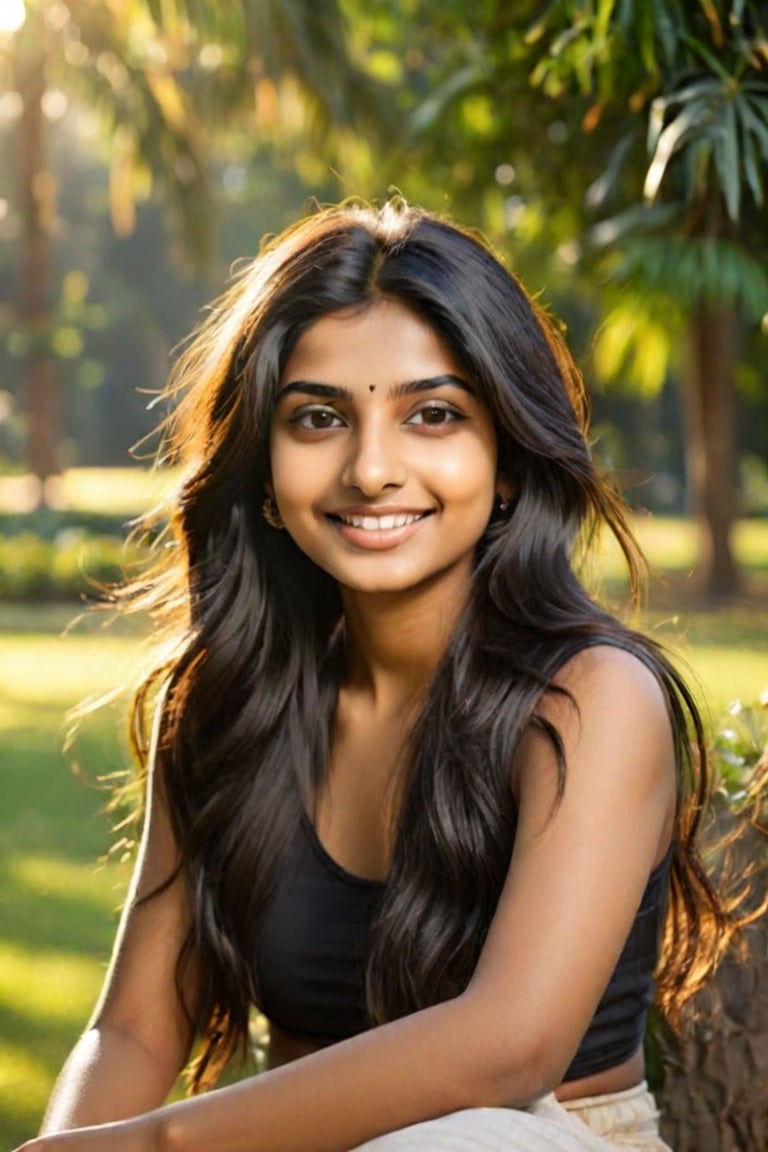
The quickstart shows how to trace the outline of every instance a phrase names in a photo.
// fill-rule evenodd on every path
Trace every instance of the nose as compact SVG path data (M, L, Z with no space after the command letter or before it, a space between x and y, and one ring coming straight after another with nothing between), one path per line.
M341 479L345 487L358 489L363 495L372 498L389 488L400 488L405 484L408 473L407 464L403 456L396 429L387 427L384 421L373 419L361 423L349 443L349 454L343 469Z

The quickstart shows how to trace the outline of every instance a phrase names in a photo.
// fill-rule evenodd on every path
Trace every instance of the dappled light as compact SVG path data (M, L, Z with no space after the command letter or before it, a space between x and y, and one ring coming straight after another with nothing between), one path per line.
M3 781L0 827L0 1144L29 1138L43 1111L53 1078L94 1003L128 876L131 834L109 860L108 785L130 768L124 717L128 688L149 666L156 623L142 616L110 626L103 608L115 588L179 544L164 529L164 503L185 479L169 436L179 396L162 393L192 327L212 314L210 303L275 234L322 204L401 196L485 233L502 260L558 317L587 383L594 457L627 499L631 526L651 564L644 602L632 616L623 555L607 532L579 575L594 598L657 639L692 678L694 693L714 731L737 698L746 712L768 704L768 552L768 20L765 3L544 4L495 0L477 6L410 0L235 0L0 0L0 771ZM72 751L62 753L68 708L113 692L117 701L86 722ZM151 529L136 526L150 508L158 511ZM237 388L254 384L237 368Z
M24 23L26 16L26 9L24 0L0 0L0 35L17 32Z

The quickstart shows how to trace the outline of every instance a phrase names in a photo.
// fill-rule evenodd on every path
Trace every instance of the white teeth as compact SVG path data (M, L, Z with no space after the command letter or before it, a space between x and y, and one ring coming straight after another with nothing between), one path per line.
M361 516L357 515L341 516L340 519L347 525L369 531L381 531L404 527L420 519L423 514L395 514L378 517L372 516Z

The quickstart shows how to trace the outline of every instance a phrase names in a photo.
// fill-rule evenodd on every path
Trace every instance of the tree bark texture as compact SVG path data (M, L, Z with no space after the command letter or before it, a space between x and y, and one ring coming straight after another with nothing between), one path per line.
M30 11L25 25L18 37L15 65L15 84L23 103L18 132L18 185L22 225L18 303L19 324L26 338L23 372L23 403L26 419L26 460L29 471L43 480L58 473L59 401L56 373L51 350L52 318L52 232L55 213L55 189L53 177L47 166L47 126L42 103L45 90L45 31L40 15Z
M745 929L741 946L732 946L709 985L687 1005L685 1026L680 1038L667 1037L664 1043L664 1077L661 1101L663 1135L676 1152L765 1152L768 1148L768 913L764 912L754 924ZM768 875L768 795L762 801L762 814L754 824L723 811L718 821L719 832L732 830L734 819L739 823L739 835L733 846L734 861L731 870L735 876L752 874L751 885L754 902L764 899ZM761 790L768 794L768 780Z
M701 302L694 310L689 323L687 356L683 380L683 393L686 434L686 467L694 514L699 522L703 590L710 600L726 600L739 592L740 581L731 546L731 534L736 515L736 465L737 461L736 400L733 370L735 355L736 317L731 306Z

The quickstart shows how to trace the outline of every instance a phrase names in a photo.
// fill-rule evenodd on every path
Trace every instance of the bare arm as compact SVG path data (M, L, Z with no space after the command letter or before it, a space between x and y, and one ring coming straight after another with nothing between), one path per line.
M547 706L564 739L568 762L565 797L553 814L556 769L551 749L542 736L530 735L515 770L520 819L509 875L473 981L459 998L380 1028L253 1079L197 1099L170 1105L130 1122L66 1135L49 1147L90 1152L139 1152L158 1147L193 1152L214 1148L221 1152L341 1152L380 1134L465 1107L509 1104L524 1105L558 1085L588 1024L626 938L653 864L663 851L674 804L674 764L666 705L654 678L631 656L600 648L576 658L563 676L578 702L580 717L565 702L553 700Z
M160 775L153 771L139 856L105 983L91 1022L71 1054L56 1083L42 1127L43 1134L94 1125L143 1113L163 1103L187 1057L192 1037L175 988L175 960L190 924L181 880L177 880L155 897L140 903L172 874L177 859ZM155 731L150 752L150 764L154 761Z

